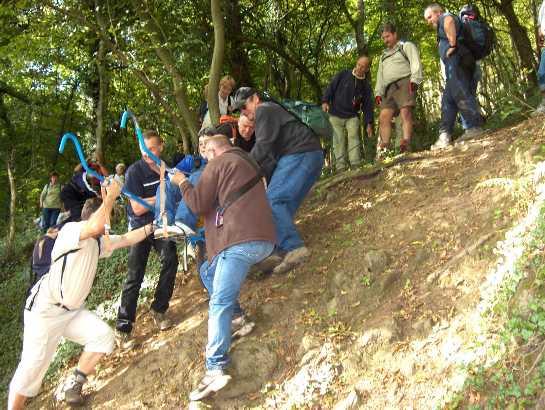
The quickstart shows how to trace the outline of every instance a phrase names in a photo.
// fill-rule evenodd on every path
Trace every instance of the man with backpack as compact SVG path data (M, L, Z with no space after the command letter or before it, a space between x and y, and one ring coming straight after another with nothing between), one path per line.
M109 257L115 249L126 247L142 240L153 231L149 225L121 236L109 235L107 241L103 236L107 219L110 214L115 201L121 191L121 187L115 180L107 188L107 194L102 205L100 198L94 198L87 201L81 213L81 221L68 223L59 231L51 253L51 265L48 270L32 288L25 304L23 348L20 361L9 387L8 410L18 410L23 408L27 398L38 395L43 379L60 341L61 337L84 345L84 350L73 373L63 383L61 391L67 404L77 406L83 405L82 388L88 377L94 370L96 365L105 354L111 353L115 345L113 332L109 326L96 315L84 308L84 302L90 292L95 276L99 258Z
M463 139L474 138L483 132L482 127L483 121L473 88L476 58L464 40L462 23L459 17L449 13L445 13L439 4L431 4L425 9L424 17L428 24L437 29L439 54L445 68L445 88L443 92L441 104L441 120L438 139L431 149L439 149L447 147L452 141L452 134L458 113L462 114L468 128L464 134Z
M386 23L382 28L381 36L387 48L380 57L375 90L375 102L380 108L379 122L380 126L379 136L380 140L377 149L377 158L381 158L389 148L392 129L392 119L398 112L401 117L403 129L403 136L400 141L400 152L402 153L408 150L413 130L413 118L412 111L416 103L416 89L423 79L422 67L417 47L411 42L399 40L395 26L391 23Z
M347 166L346 159L348 158L350 166L355 167L359 166L361 162L361 142L359 113L363 112L364 120L368 137L373 137L373 123L374 119L372 93L368 77L370 64L370 58L366 55L360 55L353 70L343 70L335 75L326 89L322 98L322 111L329 113L329 119L333 129L333 149L335 168L338 172L345 170Z
M294 218L296 212L313 185L320 176L324 158L319 139L309 126L281 105L271 101L263 101L261 95L252 87L240 87L235 94L234 108L240 110L242 114L255 123L255 134L256 142L250 154L260 166L268 183L267 196L272 210L277 232L277 248L271 259L274 273L284 273L305 261L310 255L295 227Z

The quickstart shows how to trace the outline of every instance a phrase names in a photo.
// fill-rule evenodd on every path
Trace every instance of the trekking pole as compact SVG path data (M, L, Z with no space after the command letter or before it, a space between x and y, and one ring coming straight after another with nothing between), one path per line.
M126 129L127 121L129 117L132 120L135 130L141 152L153 160L160 169L160 194L159 198L160 204L160 217L163 227L164 237L167 238L169 234L168 235L167 227L168 223L165 208L165 193L166 189L165 184L165 171L169 174L174 174L175 170L167 167L165 162L152 153L146 146L142 132L135 115L130 110L125 110L122 115L119 128Z
M65 147L66 143L69 139L74 145L81 164L88 174L89 174L96 178L101 182L105 179L104 176L98 173L94 170L88 166L79 141L77 137L71 132L68 132L63 135L59 147L59 153L63 154ZM122 193L129 198L139 203L149 209L153 209L151 205L146 202L141 198L132 193L123 187L122 189Z

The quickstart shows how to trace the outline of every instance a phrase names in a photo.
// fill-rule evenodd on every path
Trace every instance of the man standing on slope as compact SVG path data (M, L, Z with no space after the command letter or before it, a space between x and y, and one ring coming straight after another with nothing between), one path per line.
M439 139L432 145L431 149L439 149L444 148L451 144L452 134L458 112L462 114L468 128L462 137L466 139L474 138L483 132L481 128L483 121L473 88L476 65L475 59L471 52L462 42L462 23L458 17L450 13L444 13L442 7L437 4L431 4L425 9L424 17L428 24L437 29L439 55L445 67L445 88L443 92L441 104L441 119Z
M390 22L383 26L381 35L386 48L380 58L375 89L375 103L380 106L380 120L379 143L377 149L377 158L381 158L389 148L392 129L392 118L399 113L402 120L403 136L400 142L400 152L402 153L408 150L413 131L413 116L412 111L416 104L416 91L423 78L421 62L417 47L412 42L404 41L399 41L395 26Z
M82 221L67 223L59 232L51 254L52 263L49 270L33 287L25 303L23 348L19 364L10 384L8 410L18 410L23 408L27 398L37 396L44 376L54 355L61 337L83 345L84 349L74 373L67 378L62 388L65 402L70 405L81 405L85 403L81 392L88 375L93 373L96 365L103 356L112 352L115 344L113 332L110 327L93 313L84 308L84 302L90 292L95 276L99 258L109 257L113 250L129 246L142 240L153 231L149 225L121 236L113 235L109 236L109 244L103 237L106 221L121 190L121 186L113 180L107 190L107 195L102 206L100 199L94 198L87 201L81 213Z
M296 212L309 191L320 175L324 160L323 152L319 141L314 132L286 109L275 102L264 101L255 89L248 87L242 87L237 90L233 104L235 109L240 109L242 114L255 123L255 144L250 154L261 167L268 182L267 195L272 210L277 232L277 249L270 259L274 273L285 273L306 260L310 254L297 231L293 220Z
M359 166L361 162L361 142L359 112L363 112L368 138L373 137L373 124L374 118L371 86L367 77L371 61L367 55L360 55L357 60L356 65L353 70L343 70L336 74L326 89L322 98L322 110L329 113L329 119L333 129L333 150L335 167L337 172L343 171L347 168L346 161L348 156L350 166L355 167Z
M149 238L130 247L128 258L128 268L127 277L123 287L116 325L116 336L120 347L129 349L134 347L134 339L131 334L136 317L136 311L140 288L142 284L149 255L152 247L160 254L161 269L151 308L152 317L157 327L161 330L169 329L172 325L166 314L173 291L178 263L175 242L162 239ZM143 153L141 159L130 166L126 173L126 185L128 190L141 197L153 207L156 199L156 194L160 181L160 170L153 160ZM129 200L127 207L129 222L129 229L135 229L153 222L154 218L154 211L133 200ZM156 156L160 157L164 146L162 138L154 131L147 131L143 134L146 147Z
M190 395L190 400L199 400L224 387L232 378L224 372L229 363L228 353L231 345L231 336L236 326L243 325L244 316L238 301L241 287L251 266L269 256L273 250L275 239L275 229L271 210L267 202L261 171L256 162L246 153L239 148L231 146L227 137L223 135L215 135L206 139L206 155L209 161L201 176L197 185L193 186L182 172L171 176L171 183L179 186L185 202L193 212L204 216L208 260L200 267L200 276L210 296L208 327L208 342L206 348L206 374L197 388Z

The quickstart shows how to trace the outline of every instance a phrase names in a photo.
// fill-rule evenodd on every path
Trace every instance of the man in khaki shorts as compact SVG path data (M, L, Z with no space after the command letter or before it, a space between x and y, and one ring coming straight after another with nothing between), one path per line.
M96 315L85 308L84 303L91 289L95 276L99 258L109 257L115 249L126 247L143 240L152 232L151 224L123 235L109 235L107 240L102 236L114 203L121 191L121 187L115 180L107 187L107 194L102 205L99 198L92 198L86 202L81 215L82 221L66 223L59 232L51 253L52 263L48 272L34 285L25 304L23 348L20 361L9 387L8 410L19 410L23 408L27 398L37 396L46 372L54 356L61 337L83 345L84 350L73 373L66 379L60 390L64 401L71 406L81 406L86 402L82 394L82 388L87 379L103 356L112 352L115 343L113 330Z
M400 151L404 153L408 150L413 130L413 121L412 110L416 103L416 90L423 78L422 67L417 47L413 43L399 40L395 26L389 22L383 26L381 35L384 43L387 47L381 56L377 73L377 80L375 90L375 103L380 106L379 125L380 123L379 143L377 149L377 158L381 159L389 148L392 129L392 120L395 115L400 114L402 122L403 136L400 142Z

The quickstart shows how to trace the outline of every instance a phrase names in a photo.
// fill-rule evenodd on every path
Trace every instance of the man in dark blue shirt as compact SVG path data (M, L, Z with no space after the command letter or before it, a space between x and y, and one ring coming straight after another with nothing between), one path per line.
M156 324L160 330L164 330L172 326L165 314L173 291L178 262L175 243L167 240L155 239L151 236L130 247L128 258L128 274L122 292L116 327L116 334L119 344L125 348L131 348L134 344L131 334L136 315L136 311L139 293L144 276L149 254L152 247L160 254L161 268L160 275L151 307L151 313ZM153 222L154 216L155 195L160 182L160 170L151 158L144 154L141 159L130 166L127 171L125 185L129 191L142 198L151 205L150 209L133 200L129 200L127 207L129 222L129 231ZM145 131L144 136L145 146L155 155L159 157L163 149L163 142L160 136L154 131Z
M369 56L362 55L358 58L355 68L351 70L344 70L337 73L325 91L322 100L322 110L329 113L329 118L334 131L333 140L333 151L335 159L335 166L337 171L342 171L346 169L346 160L348 155L349 163L353 168L361 164L361 145L359 112L363 111L368 138L373 136L373 101L371 87L367 78L370 64Z
M476 67L476 61L470 50L463 44L462 23L458 17L450 13L444 13L442 7L437 4L431 4L425 9L424 17L428 24L437 29L437 33L439 54L445 69L445 88L443 92L441 104L441 120L438 139L431 149L439 149L444 148L451 144L452 134L458 112L460 112L467 126L464 139L472 138L482 133L482 125L483 121L476 97L474 79Z

